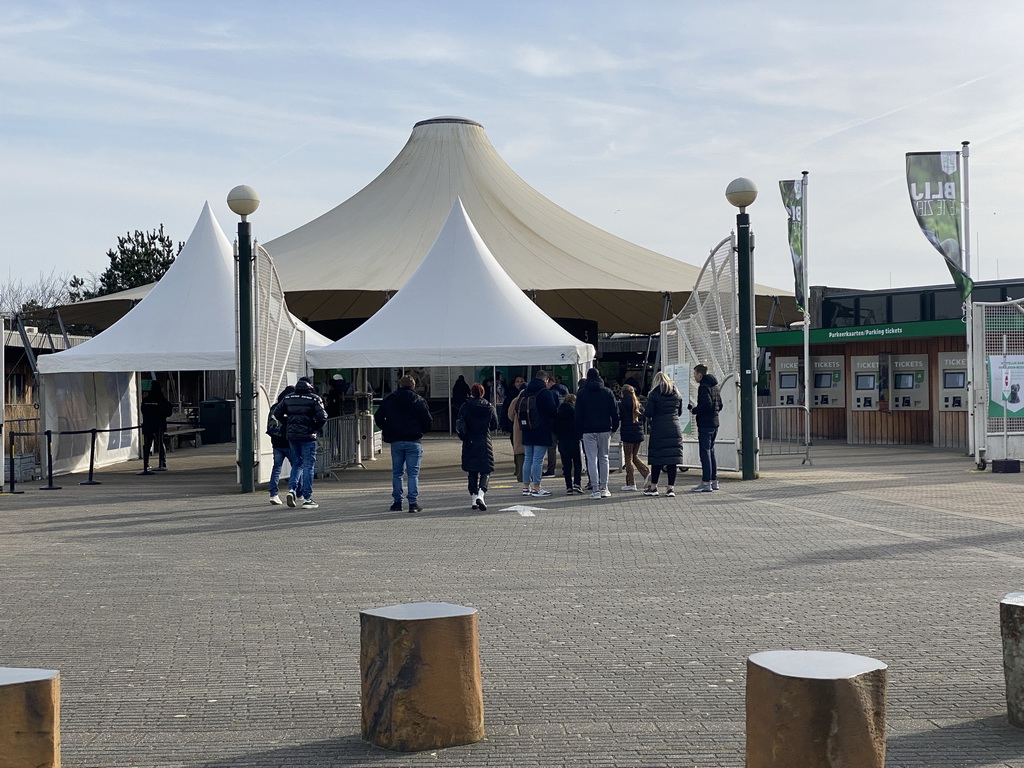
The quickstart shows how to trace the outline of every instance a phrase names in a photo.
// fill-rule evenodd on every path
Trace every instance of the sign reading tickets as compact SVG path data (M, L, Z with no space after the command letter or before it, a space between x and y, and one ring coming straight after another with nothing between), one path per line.
M989 355L988 362L990 381L990 391L988 411L988 418L999 418L1005 416L1013 418L1024 418L1024 391L1024 355Z
M963 269L961 221L960 216L961 203L960 156L959 152L933 152L929 153L906 153L906 171L909 195L918 222L923 234L943 257L962 298L966 300L973 288L973 282Z

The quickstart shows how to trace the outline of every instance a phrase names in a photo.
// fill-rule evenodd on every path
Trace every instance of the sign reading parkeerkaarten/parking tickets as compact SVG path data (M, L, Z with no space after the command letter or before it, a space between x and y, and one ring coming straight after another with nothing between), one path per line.
M988 418L1000 418L1004 416L1011 418L1024 418L1024 369L1024 355L989 355L987 359L990 379L988 411Z

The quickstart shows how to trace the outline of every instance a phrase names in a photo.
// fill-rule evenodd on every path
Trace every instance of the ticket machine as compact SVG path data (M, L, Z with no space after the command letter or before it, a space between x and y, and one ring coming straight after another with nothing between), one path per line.
M890 408L894 411L921 410L929 410L928 354L901 354L891 356L890 367L891 384L890 388L891 398Z
M812 356L811 361L812 375L810 391L812 407L833 408L844 408L846 401L846 386L844 374L845 360L844 355Z
M850 409L854 411L877 411L879 407L880 377L878 356L852 356L851 361L851 371L850 390L851 402Z
M938 354L938 409L942 411L966 411L968 407L967 380L967 352L949 353Z
M772 401L774 405L802 405L802 363L800 357L773 357L772 361L773 377L773 397Z

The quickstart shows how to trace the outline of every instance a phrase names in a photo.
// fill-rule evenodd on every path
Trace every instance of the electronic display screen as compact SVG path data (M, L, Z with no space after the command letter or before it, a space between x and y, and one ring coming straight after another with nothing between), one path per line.
M831 373L814 373L814 385L815 389L828 388L832 387L833 378Z
M798 374L794 373L783 373L779 375L779 386L781 389L796 388L798 385Z
M943 386L947 389L960 389L965 388L966 380L966 373L963 371L944 371L943 376Z
M913 373L896 373L894 376L894 388L898 390L914 389L914 379L915 377Z
M871 373L857 373L855 380L855 388L860 391L871 390L875 390L875 374Z

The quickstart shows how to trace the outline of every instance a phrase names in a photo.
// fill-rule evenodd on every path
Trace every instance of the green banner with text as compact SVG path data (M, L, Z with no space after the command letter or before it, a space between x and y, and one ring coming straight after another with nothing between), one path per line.
M973 281L963 270L961 214L960 154L956 152L906 153L906 170L908 189L915 216L924 235L943 257L962 299L966 301L973 288Z

